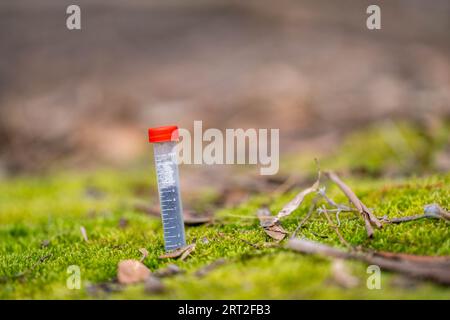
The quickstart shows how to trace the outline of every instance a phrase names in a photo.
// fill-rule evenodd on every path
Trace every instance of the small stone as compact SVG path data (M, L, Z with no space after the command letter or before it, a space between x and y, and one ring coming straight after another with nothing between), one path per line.
M165 287L161 280L158 279L158 278L151 276L149 277L148 277L145 283L144 288L145 292L149 294L157 294L162 293L165 291Z
M435 204L429 204L424 206L424 213L427 214L437 216L441 215L440 214L442 209L441 209L439 205Z
M146 280L151 274L150 270L146 266L140 262L136 260L128 259L130 260L123 260L119 262L118 267L118 273L117 277L120 284L130 284L142 282Z

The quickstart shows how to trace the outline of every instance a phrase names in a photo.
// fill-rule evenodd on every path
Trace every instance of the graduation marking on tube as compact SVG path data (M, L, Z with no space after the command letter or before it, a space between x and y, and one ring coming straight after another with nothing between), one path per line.
M170 251L186 246L183 216L182 203L180 193L178 168L176 150L175 148L178 141L178 126L166 126L164 127L151 128L148 130L149 136L149 140L154 146L154 154L161 213L164 234L165 250Z

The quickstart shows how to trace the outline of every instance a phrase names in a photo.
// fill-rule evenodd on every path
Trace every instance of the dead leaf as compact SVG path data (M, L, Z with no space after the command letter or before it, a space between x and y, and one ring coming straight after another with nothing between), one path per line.
M257 211L257 216L260 222L261 227L266 228L273 226L277 221L277 218L271 214L270 210L267 208L262 208Z
M144 261L147 256L148 256L149 252L148 253L147 249L143 248L140 248L139 251L143 255L140 261L140 262Z
M195 244L194 244L190 246L188 246L188 247L182 254L180 258L181 261L184 261L191 253L192 252L193 252L195 248Z
M124 284L130 284L142 282L146 280L151 274L150 270L141 262L133 259L123 260L119 262L118 267L118 272L117 276L119 283Z
M278 242L284 239L288 232L281 227L278 223L268 228L266 228L264 229L266 233L267 234Z
M276 216L277 220L289 215L300 206L304 199L306 195L307 195L318 190L319 186L320 178L320 171L318 177L318 178L312 186L306 189L305 189L296 195L294 199L293 199L282 208Z
M88 238L86 230L84 226L81 226L80 229L80 231L85 242L88 242Z
M189 254L195 249L195 244L190 244L176 250L168 252L164 254L159 257L161 259L174 258L178 258L179 256L181 260L182 260L186 259Z
M276 217L272 216L267 208L266 208L258 210L257 215L260 221L260 224L263 228L267 235L274 239L278 242L284 239L288 232L281 227L280 223L276 219Z

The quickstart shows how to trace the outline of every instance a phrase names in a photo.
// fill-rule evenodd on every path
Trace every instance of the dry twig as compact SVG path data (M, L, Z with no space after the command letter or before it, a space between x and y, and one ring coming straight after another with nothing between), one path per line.
M327 172L326 174L332 181L338 185L338 186L348 198L358 211L361 215L365 222L365 225L368 237L372 239L374 231L372 225L378 227L376 228L381 228L382 226L381 222L378 219L371 211L371 210L367 208L350 188L333 172Z
M389 255L363 252L349 252L310 240L300 239L289 239L287 247L295 251L308 254L316 254L328 257L358 260L371 264L376 265L383 269L403 273L411 277L431 280L443 284L450 285L450 259L446 259L442 261L435 262L431 261L424 262L425 258L420 262L415 261L411 258L407 259L400 254L389 253Z
M424 213L422 214L415 215L403 217L388 219L390 218L383 218L382 221L386 223L391 223L395 224L412 221L421 219L426 218L439 219L447 221L450 221L450 213L439 206L440 205L434 204L429 204L424 207Z

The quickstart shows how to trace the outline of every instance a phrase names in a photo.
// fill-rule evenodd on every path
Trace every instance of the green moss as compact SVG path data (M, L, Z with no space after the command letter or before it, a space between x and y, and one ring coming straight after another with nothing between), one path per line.
M387 121L373 124L362 131L355 131L345 136L342 144L335 146L329 145L330 152L318 152L310 150L302 150L302 154L287 155L281 165L281 169L288 174L295 172L305 172L313 176L317 170L311 159L317 158L323 168L341 171L350 171L357 174L369 175L373 177L418 174L424 174L436 171L435 158L437 153L448 147L450 132L450 121L436 121L433 126L425 127L421 124Z
M235 209L224 209L218 212L218 222L211 226L191 227L187 229L188 242L197 242L196 252L184 262L157 259L164 252L160 220L135 211L132 204L138 197L131 190L151 179L133 173L104 172L82 176L59 175L48 178L5 181L1 185L0 266L1 298L89 298L85 285L113 280L116 276L116 266L121 259L141 257L139 248L145 247L151 254L143 261L152 271L174 262L188 273L164 281L168 288L167 293L159 296L145 296L141 286L131 287L123 292L112 294L113 298L294 298L411 298L430 297L443 298L450 291L442 287L421 283L412 291L389 285L392 274L386 274L386 283L381 290L370 291L365 288L364 282L367 276L363 264L349 263L362 282L360 286L351 290L344 290L330 280L330 263L325 259L303 256L278 248L264 247L264 243L271 241L260 228L254 214L266 198L262 195L254 197L247 203ZM390 217L421 213L425 204L436 202L448 208L450 178L450 174L404 180L363 180L346 179L366 204L380 216L386 215ZM434 220L426 220L389 226L377 231L373 240L367 241L362 220L355 214L341 214L341 231L350 243L380 250L435 255L450 255L450 230L446 222ZM339 246L339 241L322 216L314 215L302 231L302 236ZM84 290L68 290L65 285L68 276L67 267L74 264L80 266ZM306 203L283 221L283 225L289 232L295 229L299 218L305 215L312 196L308 196ZM227 262L203 278L195 278L194 271L220 258L225 258ZM295 190L276 199L270 207L274 213L295 194ZM330 187L327 193L338 201L345 203L345 198L336 188ZM85 226L90 241L84 242L80 232L80 226ZM93 197L86 194L86 189L96 187L99 195ZM119 227L120 219L127 219L128 225L124 228ZM258 245L262 249L256 249L247 243ZM47 246L42 245L43 241L49 241Z
M260 227L255 214L258 208L267 203L267 194L256 195L236 209L224 208L216 211L217 220L215 224L187 228L188 243L196 242L196 251L185 261L158 259L163 252L162 226L159 219L148 216L133 209L136 202L157 202L153 174L137 169L129 171L106 170L89 173L59 173L47 176L14 178L0 182L0 299L52 298L156 298L185 299L208 298L212 299L229 298L258 299L336 298L351 299L430 298L449 299L450 289L426 282L415 282L405 286L396 274L382 272L382 290L368 290L365 284L368 276L365 265L357 262L347 262L349 267L360 282L356 288L344 289L333 281L330 260L297 254L282 248L264 245L271 241ZM380 141L381 129L375 128L349 138L334 155L325 155L320 162L323 168L343 168L355 173L362 169L373 174L342 176L365 204L379 216L397 217L422 213L424 204L437 203L446 208L450 207L450 173L393 178L381 178L376 176L391 165L405 164L410 162L398 158L395 150ZM374 239L368 241L362 219L355 213L341 213L340 218L342 235L352 244L378 250L429 255L450 255L450 225L444 221L427 219L396 225L388 225L375 233ZM131 286L120 292L93 295L88 291L89 285L113 281L116 277L118 262L123 259L140 259L139 248L146 248L150 254L143 262L153 271L174 262L187 273L163 280L167 287L166 293L155 295L145 295L142 285ZM414 152L405 154L423 169L432 158L417 156L441 148L440 135L436 134L431 147L426 145L427 138L411 126L401 125L394 130L400 130L407 141L411 140ZM301 236L336 246L342 246L334 231L322 216L315 213L300 232ZM301 207L282 220L283 227L291 233L306 214L313 195L309 195ZM82 290L69 290L66 286L69 265L77 265L81 268ZM274 198L269 207L274 214L300 190L298 189ZM227 261L200 279L194 272L220 258ZM217 195L213 190L206 190L205 196L197 204L197 209L209 208ZM334 186L323 181L327 188L327 194L338 202L347 203L345 196ZM315 167L308 154L309 161L296 162L295 170L302 170L314 175ZM81 226L85 227L89 240L85 243L80 231ZM294 169L284 162L290 173ZM127 221L125 228L120 222Z

